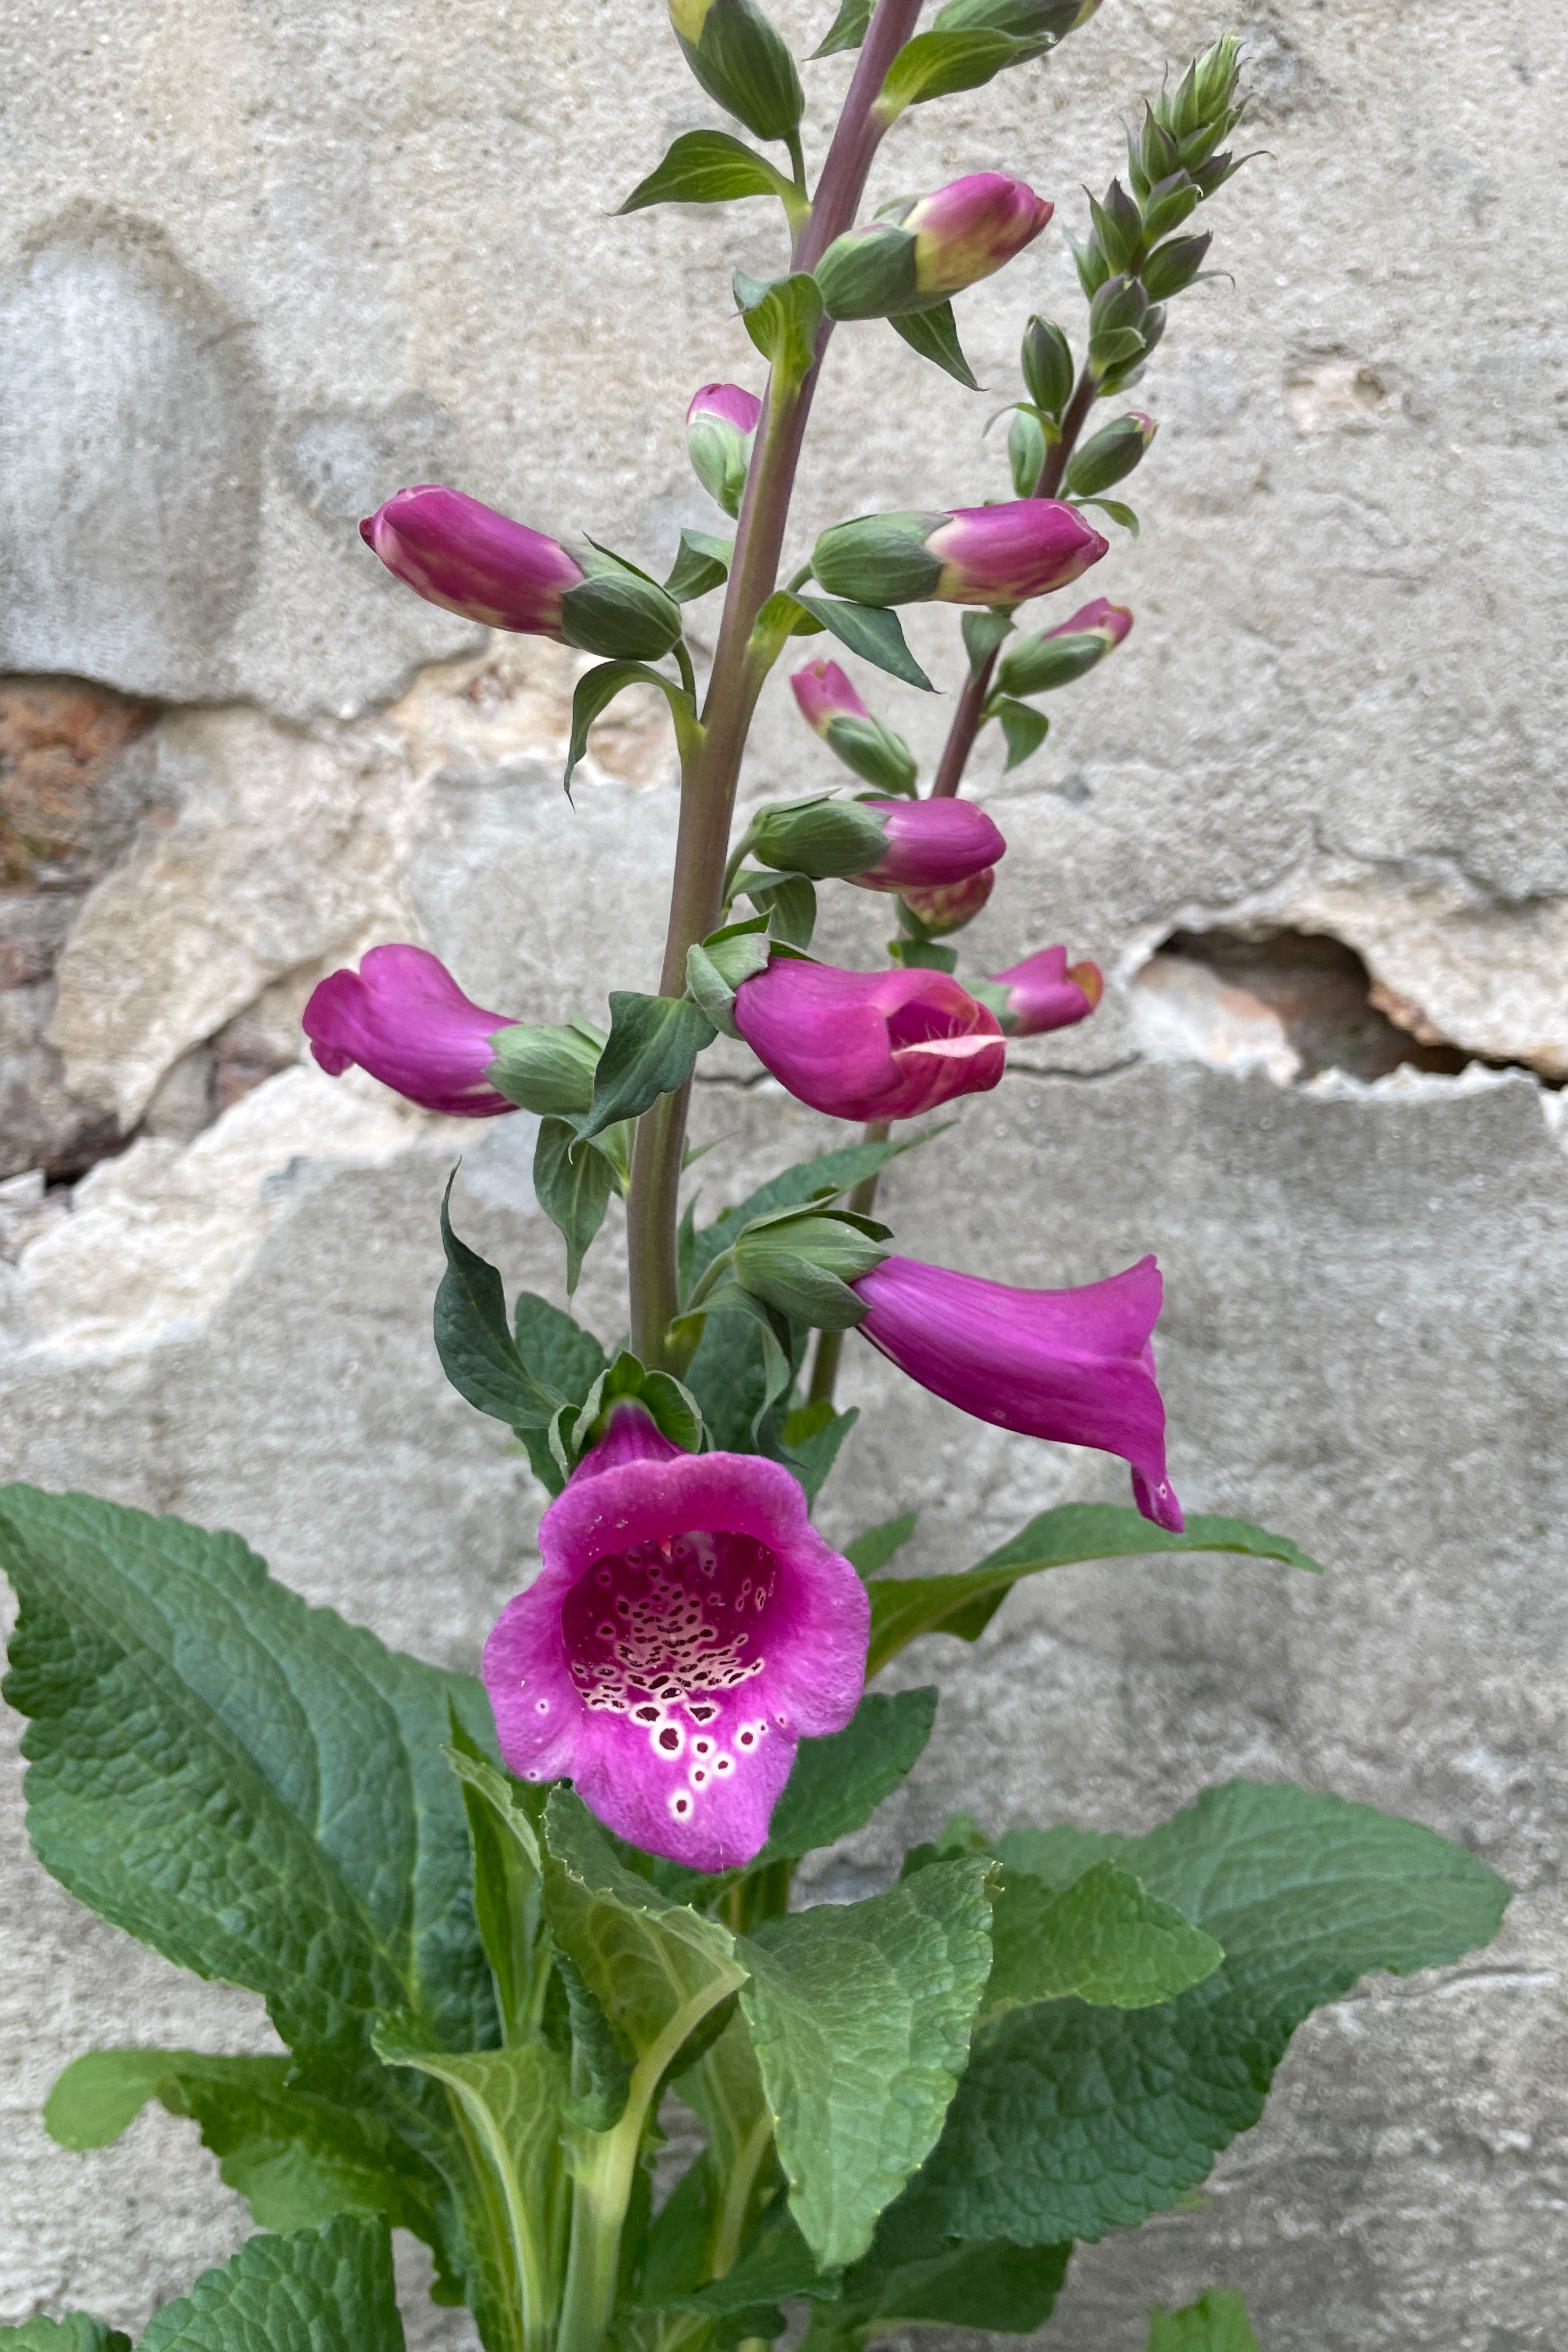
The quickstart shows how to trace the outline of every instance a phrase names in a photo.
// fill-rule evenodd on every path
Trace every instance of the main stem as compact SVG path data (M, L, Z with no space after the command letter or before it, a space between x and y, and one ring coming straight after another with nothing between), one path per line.
M831 327L824 321L812 366L800 384L785 393L771 379L738 525L735 553L702 716L703 737L683 769L676 860L660 993L676 998L685 992L688 950L714 928L720 910L730 830L744 742L763 677L750 647L756 617L774 588L802 441ZM627 1213L632 1349L649 1368L667 1365L667 1328L679 1309L676 1240L679 1189L690 1087L662 1097L637 1124ZM883 130L874 106L891 60L915 29L921 0L878 0L821 176L812 211L796 237L791 268L809 272L832 239L851 225Z
M999 652L999 647L976 669L972 669L960 697L931 790L931 798L956 795L977 735ZM1064 415L1061 438L1050 451L1032 496L1045 499L1057 496L1068 459L1096 396L1094 383L1086 368L1081 373Z

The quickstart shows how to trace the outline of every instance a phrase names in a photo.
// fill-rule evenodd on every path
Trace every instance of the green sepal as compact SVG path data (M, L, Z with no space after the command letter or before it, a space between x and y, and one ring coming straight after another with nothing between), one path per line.
M879 863L889 846L885 824L868 808L853 800L840 800L824 792L787 802L765 803L754 812L746 834L750 851L762 866L817 881L861 873Z
M889 316L889 324L908 346L921 357L933 363L966 388L976 392L981 388L961 348L951 301L943 300L921 310Z
M961 626L963 638L973 676L977 677L1014 629L1013 607L971 607L963 612Z
M1110 488L1135 469L1143 458L1152 436L1152 427L1146 432L1141 418L1130 415L1111 421L1079 446L1068 465L1064 485L1069 498L1091 497Z
M995 719L1001 726L1006 745L1004 772L1009 772L1028 758L1040 748L1049 731L1049 719L1027 704L1005 696L996 696L987 706L987 716Z
M448 1381L469 1403L516 1430L544 1428L563 1399L531 1375L519 1354L508 1319L503 1285L499 1271L456 1235L449 1218L449 1198L457 1173L454 1169L442 1197L439 1231L447 1265L434 1302L434 1335L437 1350Z
M575 649L618 659L654 661L670 651L680 637L682 625L679 604L658 584L619 562L595 572L565 591L561 599L561 627L565 643Z
M486 1074L487 1081L518 1107L542 1116L567 1116L586 1109L592 1097L594 1073L605 1040L603 1033L576 1022L570 1024L510 1024L489 1039L496 1056Z
M632 684L644 683L655 686L664 694L671 710L681 760L686 762L703 739L694 704L684 688L642 661L612 660L593 668L581 677L574 689L571 734L563 785L569 794L574 771L584 756L590 729L613 699Z
M874 1267L889 1254L881 1244L890 1238L890 1228L853 1212L825 1209L805 1211L785 1208L749 1223L730 1248L733 1279L743 1288L792 1318L821 1329L854 1328L869 1311L848 1286Z
M1184 237L1173 237L1160 246L1144 260L1139 275L1152 301L1162 302L1197 281L1204 260L1212 243L1212 234L1205 233Z
M816 362L816 338L824 319L821 291L810 273L796 273L771 281L755 280L738 271L732 283L735 298L750 339L774 369L775 388L786 394L798 386Z
M684 133L674 141L658 166L637 186L617 210L622 215L664 203L709 204L762 196L777 196L794 226L810 208L798 188L765 159L727 131L706 129Z
M634 1354L624 1349L594 1383L567 1430L568 1453L574 1463L603 1433L614 1404L630 1401L640 1403L664 1435L684 1451L696 1452L702 1444L704 1422L695 1400L680 1381L663 1370L648 1370Z
M561 1234L565 1245L568 1296L575 1291L586 1252L601 1228L616 1177L610 1160L591 1142L580 1139L576 1122L551 1116L542 1119L533 1159L532 1180L537 1203Z
M890 123L908 106L930 101L942 96L983 86L1005 68L1025 58L1031 45L994 30L949 30L921 33L904 45L891 63L874 107L883 123Z
M686 527L681 528L679 551L665 584L667 591L679 604L693 601L711 592L727 579L734 550L734 541Z
M611 1030L597 1068L593 1100L577 1130L585 1141L614 1123L641 1116L663 1094L680 1088L689 1077L699 1054L713 1042L716 1028L698 1006L687 998L671 998L616 991L610 994Z
M812 55L814 60L837 53L859 47L863 43L874 9L875 0L840 0L840 6L829 32Z
M1173 2313L1157 2306L1151 2308L1147 2352L1261 2352L1241 2294L1234 2290L1211 2289L1194 2303Z
M1100 662L1110 649L1103 635L1094 630L1064 636L1041 634L1022 638L1005 654L996 672L996 686L1005 696L1031 696L1056 689L1084 676Z
M1031 408L1021 404L1015 408L1010 418L1007 445L1010 471L1015 495L1022 499L1034 497L1047 458L1047 444L1040 420Z
M733 1038L740 1036L733 1012L735 995L742 983L766 969L771 953L766 916L726 926L688 950L687 976L689 993L717 1030Z
M738 895L749 898L767 922L770 938L780 946L803 953L809 948L816 921L817 903L815 886L805 875L774 875L760 869L746 869L737 876L734 887Z
M1157 1528L1130 1507L1068 1503L1039 1514L1012 1538L972 1570L947 1576L876 1580L871 1584L872 1617L868 1676L921 1634L941 1631L970 1642L977 1639L1018 1578L1087 1560L1189 1552L1229 1553L1275 1561L1318 1575L1322 1570L1289 1539L1235 1518L1194 1515L1182 1534Z
M822 737L834 755L877 792L901 797L917 797L918 765L905 740L878 719L849 713L839 713L831 718Z
M1020 368L1032 403L1051 415L1059 418L1071 396L1076 373L1071 348L1061 327L1037 315L1030 318L1021 342Z

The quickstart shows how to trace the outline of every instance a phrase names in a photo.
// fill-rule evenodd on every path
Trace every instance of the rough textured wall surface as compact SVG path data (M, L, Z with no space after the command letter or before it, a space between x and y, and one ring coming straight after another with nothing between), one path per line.
M1183 299L1146 387L1163 431L1136 489L1144 538L1119 541L1092 584L1137 608L1128 647L1056 707L1046 751L1004 782L989 751L974 774L1012 843L1002 887L969 941L983 970L1062 937L1114 974L1094 1022L1018 1052L1007 1082L887 1187L911 1251L1040 1283L1089 1280L1156 1247L1169 1276L1162 1351L1184 1498L1285 1528L1330 1565L1321 1586L1232 1560L1073 1570L1020 1593L975 1651L915 1652L909 1676L949 1678L934 1743L886 1822L821 1869L827 1892L859 1890L950 1810L1136 1830L1230 1771L1290 1776L1411 1813L1475 1844L1520 1890L1502 1942L1472 1966L1402 1984L1376 1979L1299 2035L1267 2121L1220 2160L1205 2205L1079 2254L1049 2339L1066 2352L1140 2352L1144 2306L1235 2282L1271 2352L1559 2352L1568 2324L1563 1406L1568 1305L1568 835L1559 771L1566 624L1559 236L1564 21L1553 0L1248 0L1259 159L1210 207L1229 282ZM445 1388L428 1339L437 1190L459 1144L463 1218L514 1284L561 1293L559 1244L529 1197L529 1120L463 1132L299 1063L298 1009L320 971L387 936L425 939L481 1002L551 1019L655 975L675 807L659 707L616 706L569 809L558 789L573 663L546 646L493 641L395 589L359 546L354 519L403 481L448 479L548 529L588 528L652 564L705 509L680 447L685 399L708 377L758 378L727 284L779 258L763 207L608 216L673 133L713 119L667 37L659 0L447 0L437 9L287 0L0 1L0 1470L238 1528L291 1583L439 1660L465 1665L528 1562L541 1496L501 1434ZM29 1859L15 1765L5 1768L0 2319L82 2305L131 2326L241 2239L246 2220L184 2126L157 2114L97 2157L55 2150L37 2113L58 2066L94 2042L268 2047L257 2003L189 1980L76 1910ZM877 327L838 336L801 492L799 543L846 511L995 495L1004 478L978 424L1007 396L1021 315L1070 300L1058 235L959 306L986 402L965 395ZM984 166L1023 171L1075 226L1117 160L1117 117L1225 22L1205 0L1110 0L1054 65L919 111L878 165L880 196ZM1049 1501L1122 1491L1105 1464L966 1423L852 1344L847 1386L867 1411L826 1506L832 1532L921 1505L915 1566L973 1558ZM711 1203L831 1136L732 1051L699 1092ZM829 773L776 686L763 709L746 790L802 789ZM620 1239L613 1223L579 1295L585 1318L616 1335ZM848 958L876 950L876 911L841 891L822 937ZM945 709L890 688L878 701L929 757ZM421 2301L407 2261L415 2344L468 2340ZM847 72L843 59L810 69L815 139ZM910 638L951 686L946 625L920 613ZM778 7L803 48L822 34L830 0Z

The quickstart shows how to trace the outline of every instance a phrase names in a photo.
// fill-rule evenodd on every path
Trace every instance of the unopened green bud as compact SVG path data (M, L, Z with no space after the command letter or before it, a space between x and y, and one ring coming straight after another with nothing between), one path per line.
M1187 172L1178 169L1149 189L1144 205L1144 242L1152 245L1182 225L1199 203L1201 192Z
M753 0L668 0L670 20L693 74L709 95L761 139L784 140L797 129L805 108L802 89L793 56L781 35Z
M1097 241L1113 272L1124 271L1135 258L1143 242L1144 231L1140 207L1117 179L1112 179L1103 202L1089 199Z
M1178 169L1180 159L1176 142L1145 101L1143 124L1136 136L1129 134L1129 175L1134 192L1142 202L1146 199L1151 189L1166 179Z
M886 828L869 810L859 803L820 797L763 807L752 820L749 831L750 850L762 865L819 880L856 874L875 866L889 848Z
M851 320L901 316L923 307L918 282L916 239L897 224L886 219L845 233L831 243L814 271L827 315L837 320Z
M1162 301L1189 286L1197 275L1212 242L1212 235L1205 234L1173 238L1159 247L1145 261L1142 274L1142 282L1152 299Z
M518 1024L498 1032L491 1041L497 1057L487 1074L489 1083L519 1107L543 1116L565 1116L587 1109L592 1100L595 1071L605 1039L588 1026L532 1025Z
M1021 499L1033 497L1039 481L1047 454L1044 431L1037 416L1029 409L1015 409L1010 420L1008 435L1008 456L1015 494Z
M1136 468L1157 430L1154 421L1142 414L1129 414L1099 431L1078 450L1068 467L1065 484L1070 493L1079 497L1092 497L1113 486Z
M1090 304L1089 368L1097 380L1137 362L1147 351L1147 337L1141 331L1148 306L1146 295L1136 280L1116 275L1099 287Z
M1073 355L1066 336L1058 326L1038 317L1032 317L1024 333L1020 354L1021 371L1032 403L1050 415L1059 416L1070 397L1075 379Z

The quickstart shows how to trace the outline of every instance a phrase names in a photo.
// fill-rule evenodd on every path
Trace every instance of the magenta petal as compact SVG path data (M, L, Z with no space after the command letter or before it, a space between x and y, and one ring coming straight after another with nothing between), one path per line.
M320 1066L334 1076L353 1064L423 1108L452 1117L489 1117L509 1112L516 1107L484 1081L494 1057L494 1033L513 1024L511 1016L485 1010L468 1000L436 956L412 944L390 944L372 950L362 959L360 971L337 971L319 984L306 1005L301 1023Z
M765 971L742 983L735 1001L735 1019L742 1034L768 1069L799 1099L829 1116L859 1121L912 1118L967 1092L988 1090L1001 1081L1006 1053L998 1021L948 975L935 971L894 970L863 974L794 959L775 958ZM923 1051L932 1041L967 1040L975 1048L957 1055Z
M520 633L562 636L562 595L585 577L581 568L558 542L458 491L429 484L401 490L361 523L361 536L392 572L427 601L487 625Z
M506 1763L525 1779L568 1778L602 1822L645 1850L709 1872L743 1865L760 1851L800 1739L843 1728L862 1692L870 1603L861 1579L811 1528L801 1486L783 1465L756 1456L683 1454L640 1434L625 1409L544 1516L539 1535L544 1567L532 1587L509 1602L486 1644L482 1671Z
M1068 967L1066 946L1049 947L992 976L993 984L1006 989L1011 1034L1030 1035L1075 1024L1093 1012L1103 994L1104 980L1098 966L1088 960Z
M991 818L972 803L951 797L918 799L868 799L863 802L882 821L889 848L874 866L847 878L858 887L890 891L942 887L964 881L995 865L1006 852L1006 841Z
M924 540L927 549L942 562L942 572L932 593L941 601L967 604L1021 603L1067 584L1108 552L1108 541L1070 505L1058 499L1022 499L974 509L955 510Z
M1132 1468L1134 1500L1144 1516L1169 1528L1181 1528L1180 1507L1167 1480L1164 1448L1165 1413L1155 1375L1152 1335L1163 1301L1163 1282L1152 1255L1105 1281L1063 1290L1013 1287L894 1255L851 1286L870 1311L859 1328L866 1338L920 1384L977 1418L1037 1437L1096 1447L1121 1455Z
M793 674L790 683L802 716L818 735L825 735L834 717L868 718L868 709L843 668L836 662L824 658L809 663Z
M742 436L749 436L754 433L761 415L762 400L742 387L726 383L714 383L700 386L689 404L686 419L689 425L700 416L711 416L733 427Z

